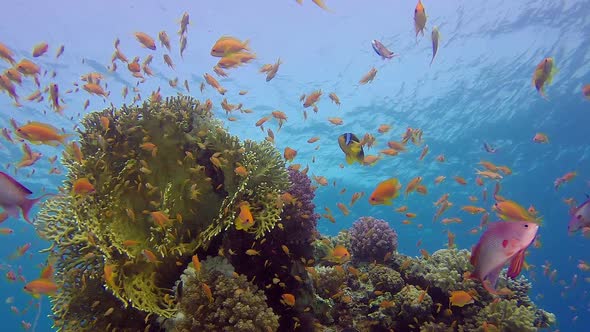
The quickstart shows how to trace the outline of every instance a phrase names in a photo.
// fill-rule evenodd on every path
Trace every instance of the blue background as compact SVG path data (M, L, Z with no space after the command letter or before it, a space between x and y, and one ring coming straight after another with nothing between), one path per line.
M226 119L219 102L224 98L254 110L254 114L235 114L239 121L226 123L231 132L243 138L261 140L266 136L253 123L274 110L282 110L290 117L279 133L274 119L265 126L274 130L279 151L289 146L299 151L294 162L310 166L310 175L326 176L331 185L317 189L316 203L321 214L326 206L335 213L335 225L322 218L318 227L322 233L332 235L350 226L359 216L370 215L387 220L399 233L399 252L418 256L417 240L430 252L445 247L447 228L456 234L458 247L470 249L479 238L468 231L479 224L479 218L460 211L470 195L481 197L481 188L474 184L474 169L481 159L511 167L514 173L502 180L501 194L527 207L532 203L545 219L539 233L543 246L531 249L527 262L535 267L524 273L535 283L531 296L541 308L556 313L560 331L581 330L590 323L588 294L590 273L577 270L578 260L590 260L588 238L567 235L568 208L562 200L573 196L580 204L590 190L588 185L590 161L590 101L583 99L581 87L590 83L590 1L424 1L427 15L426 36L415 38L413 19L415 1L325 1L333 12L323 11L310 1L267 0L253 1L11 1L2 5L5 14L0 22L0 41L15 51L15 59L31 58L32 46L45 40L50 46L48 54L33 60L58 76L41 78L42 88L51 82L58 82L67 106L62 117L51 111L47 100L39 104L23 101L24 106L16 109L7 94L0 94L0 127L10 128L9 119L45 121L72 134L86 99L90 99L90 111L124 103L120 91L124 85L131 89L137 81L119 61L117 73L107 72L116 37L121 39L120 49L129 57L155 55L151 66L156 75L139 86L143 98L159 87L163 96L184 92L182 81L189 80L192 95L200 99L212 98L219 118ZM375 134L378 145L365 154L376 154L390 140L399 140L407 127L421 128L430 151L423 162L417 161L422 147L413 147L396 157L385 156L374 167L353 166L338 167L345 159L336 142L340 133ZM28 281L38 277L45 256L37 252L49 245L37 237L32 227L21 220L10 219L1 226L14 228L15 234L1 238L2 274L21 265ZM222 34L247 39L258 58L249 65L229 71L230 77L219 81L230 91L222 97L208 85L202 95L199 88L204 72L211 72L218 59L209 55L211 46ZM46 158L61 154L62 147L33 146L45 157L32 167L8 172L39 196L43 191L56 192L64 175L48 175L51 166ZM379 181L397 176L403 184L419 174L430 191L426 196L414 194L396 199L395 206L370 206L366 199ZM0 316L7 331L19 329L21 320L32 322L37 311L33 307L23 315L12 314L10 305L24 310L33 298L22 291L22 282L0 282L2 298L15 297L15 304L0 304ZM107 102L83 92L63 94L81 75L95 70L104 74L111 94ZM138 30L155 37L164 29L172 39L174 70L163 64L161 46L154 52L141 47L132 34ZM545 57L554 57L559 72L546 91L549 100L542 99L530 83L535 66ZM461 217L464 223L447 226L432 222L433 202L447 191L454 205L443 217ZM315 114L308 108L308 120L304 121L299 95L320 89L324 92ZM21 159L20 146L0 139L1 169ZM186 10L190 15L187 48L181 60L178 50L179 19ZM378 39L401 57L383 61L371 48L371 39ZM275 62L280 57L283 62L275 79L269 82L257 71L262 64ZM349 203L353 191L366 193L346 217L336 208L336 202ZM438 26L442 36L438 54L430 68L432 26ZM45 298L37 331L50 331L49 301ZM411 225L402 225L403 215L392 211L403 204L418 215ZM579 176L556 191L552 181L570 171L577 171ZM32 248L25 256L13 261L8 258L17 246L32 241ZM360 86L357 81L373 67L379 69L374 82ZM30 79L16 90L23 100L35 89ZM531 142L535 132L546 132L551 143L542 145ZM488 154L481 148L484 140L500 148L498 154ZM330 91L338 94L343 106L337 107L326 97ZM544 275L542 264L557 272L554 282ZM337 128L328 122L327 117L342 117L345 123ZM390 124L393 130L385 134L377 134L379 124ZM457 175L467 178L468 186L460 186L451 179ZM447 175L447 180L436 187L432 182L437 175ZM57 61L54 54L61 43L66 51ZM178 90L170 87L167 81L179 77ZM434 161L439 153L447 156L444 164ZM322 138L315 144L305 142L314 135ZM493 201L474 203L489 209ZM493 193L493 183L487 182L488 194ZM0 69L8 69L8 63L0 60ZM246 96L238 96L238 90L249 90Z

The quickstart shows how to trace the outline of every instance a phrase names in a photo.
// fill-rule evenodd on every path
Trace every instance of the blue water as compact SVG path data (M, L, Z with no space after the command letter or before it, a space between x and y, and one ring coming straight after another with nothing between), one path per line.
M120 63L117 73L107 72L115 38L121 39L121 49L130 58L154 53L152 68L156 74L139 87L144 98L160 86L162 96L185 93L182 82L188 79L193 97L213 100L217 116L226 119L219 104L223 98L208 85L202 95L199 88L204 72L210 73L217 60L209 55L210 48L222 34L247 39L258 58L249 65L229 71L230 76L219 81L228 89L227 100L255 110L253 114L237 114L238 122L225 121L229 131L243 138L262 140L266 135L253 123L277 108L290 117L279 133L275 121L268 125L276 134L276 147L282 152L286 145L299 151L294 163L309 164L310 174L325 176L331 184L317 189L316 204L321 214L326 206L334 212L336 224L322 218L318 226L322 233L332 235L348 227L360 216L369 215L387 220L399 233L399 252L419 256L418 240L430 253L445 246L447 228L457 235L457 247L470 249L479 237L468 232L479 224L479 216L471 216L459 210L471 195L481 198L481 187L474 185L474 169L481 159L511 167L514 173L502 180L501 194L527 207L532 203L545 219L540 230L541 248L531 248L527 262L535 267L523 273L534 282L531 296L540 307L557 314L559 331L583 331L590 323L588 294L590 273L577 270L578 259L589 260L590 240L580 235L567 236L568 208L562 199L572 197L581 203L589 189L590 157L590 101L583 98L580 87L590 83L590 1L503 1L497 0L449 1L423 1L428 17L426 36L415 38L413 23L414 1L325 1L334 12L325 12L308 0L302 5L287 0L233 1L55 1L5 2L0 27L0 41L15 51L15 59L30 58L33 45L45 40L50 45L49 53L33 61L58 76L42 78L42 86L55 81L64 92L86 72L101 71L112 92L107 102L91 96L89 111L124 103L120 92L123 86L134 87L136 81ZM417 160L423 146L413 147L396 157L385 156L374 166L346 165L336 139L343 132L374 133L378 143L365 154L375 154L386 147L387 140L399 140L407 127L422 129L431 151L422 162ZM32 227L21 220L10 219L1 226L14 228L15 234L1 238L2 274L21 265L26 280L37 278L45 256L37 252L49 245L37 237ZM84 91L74 94L62 94L67 106L62 117L52 112L46 101L40 104L23 101L24 106L16 109L7 94L0 94L0 127L10 128L10 117L21 123L31 120L49 122L71 134L88 96ZM401 223L404 217L388 206L370 206L366 198L380 181L395 176L404 184L417 175L423 177L430 193L397 199L395 207L405 205L418 216L409 226ZM34 298L22 291L23 282L0 282L0 317L6 330L20 330L21 321L33 322L37 313L35 303L24 315L11 312L11 305L23 311ZM15 177L35 193L55 192L65 176L48 174L51 167L47 157L61 154L62 148L33 146L45 156L32 167L20 170ZM163 64L161 46L154 52L141 47L132 34L140 30L154 37L164 29L172 39L174 71ZM545 57L554 57L559 71L543 100L530 84L535 66ZM446 226L432 222L433 202L447 191L454 206L442 217L461 217L464 223ZM308 108L308 119L304 122L299 95L320 89L324 92L316 115ZM0 138L1 170L21 159L20 147ZM187 49L182 60L178 52L178 21L185 10L190 14ZM401 57L382 61L371 48L371 39L378 39ZM274 63L279 57L283 62L275 79L267 83L258 70L263 63ZM430 30L436 24L441 32L440 49L431 67ZM43 299L37 331L50 331L49 300ZM349 203L352 193L361 191L367 194L344 217L335 203ZM577 171L579 176L556 191L552 181L570 171ZM30 252L16 260L8 260L17 246L32 242ZM374 82L359 86L358 80L373 67L379 69ZM29 80L16 90L23 100L35 89ZM534 144L531 139L537 131L547 133L550 144ZM487 154L481 147L484 140L498 147L499 153ZM553 282L542 272L545 263L558 273ZM339 108L326 97L330 91L338 94L343 105ZM387 134L377 134L379 124L390 124L393 128ZM328 122L327 117L341 117L345 124L336 127ZM436 187L432 182L437 175L447 175L447 180ZM457 175L464 177L469 183L463 187L452 180ZM60 44L65 45L65 53L56 61L55 52ZM168 80L179 77L178 89L170 88ZM322 138L315 144L305 142L314 135ZM434 160L439 153L447 157L443 164ZM489 209L493 201L474 203ZM2 304L7 297L14 297L14 304ZM0 70L7 69L8 63L0 60ZM493 193L493 183L487 182L488 194ZM238 96L238 90L249 90L246 96Z

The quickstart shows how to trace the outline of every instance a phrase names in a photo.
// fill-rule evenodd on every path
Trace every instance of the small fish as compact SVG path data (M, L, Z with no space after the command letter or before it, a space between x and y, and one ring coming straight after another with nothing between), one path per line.
M151 50L156 50L156 45L154 39L145 33L141 32L136 32L135 35L136 39L145 47Z
M590 100L590 84L586 84L586 85L582 87L582 93L585 98L589 100Z
M390 59L398 55L386 48L380 41L376 40L371 40L371 44L375 52L383 59Z
M549 143L549 140L546 134L542 133L536 133L532 139L533 142L538 143Z
M295 300L296 302L295 296L292 294L286 293L281 295L281 303L283 303L285 305L292 307L295 305Z
M496 153L497 151L498 150L486 142L484 142L483 145L485 151L489 153Z
M72 188L72 194L80 195L84 195L89 194L95 192L95 188L94 187L90 182L88 178L79 178L73 183Z
M481 237L477 244L473 247L470 262L475 268L469 278L480 280L487 291L495 295L497 292L494 288L500 272L506 263L510 261L510 265L507 275L511 278L515 278L520 272L523 266L525 253L526 249L533 243L539 227L537 223L525 221L500 221L502 222L491 223Z
M439 42L440 34L438 29L435 25L435 27L433 27L431 36L432 40L432 47L433 53L430 65L431 66L435 57L437 53Z
M359 80L359 84L363 85L373 81L377 73L377 69L373 67Z
M41 275L39 279L34 280L28 283L23 287L25 291L31 293L34 297L38 298L42 295L54 295L57 293L58 287L53 280L53 268L51 264L49 264L41 271Z
M243 202L239 204L240 212L236 218L235 222L235 226L237 230L242 230L246 231L251 227L254 225L255 221L252 214L250 210L250 206L248 202Z
M381 205L379 204L392 205L392 200L399 196L399 191L402 186L396 178L390 178L390 179L380 182L372 193L369 198L369 203L372 205Z
M363 164L364 160L364 153L363 148L357 136L351 133L346 133L338 136L338 142L341 149L345 154L347 164L352 164L356 162Z
M342 245L338 245L331 249L329 250L327 256L322 259L328 261L338 264L343 264L350 260L350 254L347 249L343 246Z
M48 45L46 42L42 42L42 43L36 45L34 48L32 53L33 57L39 57L46 53L48 49Z
M71 135L65 134L59 134L58 129L48 124L39 122L30 122L20 127L16 128L16 134L20 137L24 139L29 141L34 144L45 144L53 146L56 146L60 144L64 144L66 139Z
M242 51L249 51L248 40L243 42L235 37L229 36L221 36L215 43L211 49L211 55L217 57L223 57L230 54L235 53Z
M297 151L289 147L286 147L284 150L284 158L288 161L292 162L297 155Z
M532 84L539 93L543 98L547 99L545 92L545 86L551 84L553 78L557 70L554 64L554 60L551 56L542 60L537 66L533 74Z
M416 40L419 33L424 34L425 25L427 20L427 15L426 17L425 9L421 1L422 0L418 0L418 2L415 8L414 15L414 23L416 35Z
M453 306L463 307L466 305L474 303L474 299L472 295L471 294L467 292L462 290L457 290L459 291L451 291L451 293L449 299L450 305Z

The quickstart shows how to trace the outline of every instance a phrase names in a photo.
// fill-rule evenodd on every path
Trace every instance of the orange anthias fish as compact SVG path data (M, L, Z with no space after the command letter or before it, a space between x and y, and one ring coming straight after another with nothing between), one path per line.
M66 138L71 135L65 134L59 134L57 128L54 127L48 124L37 122L30 122L20 127L16 128L16 134L20 137L24 139L29 141L34 144L45 144L49 145L54 146L65 143Z
M513 201L507 200L499 201L494 204L494 208L497 212L498 216L504 220L520 220L534 222L539 222L541 218L538 218L532 215L523 207L517 203Z
M471 294L467 292L462 290L457 290L459 291L451 291L450 297L449 298L450 306L453 306L464 307L465 305L474 303L474 299L472 295Z
M295 296L292 294L286 293L281 295L281 302L285 305L293 307L295 304L295 300L296 302Z
M549 140L546 134L542 133L536 133L533 138L532 141L536 143L549 143Z
M88 178L78 178L74 183L72 187L72 194L83 195L84 195L95 192L95 188L94 187L90 182Z
M419 0L415 8L414 15L414 24L415 26L416 38L420 32L423 36L426 22L427 21L427 17L425 13L425 9L423 5L420 0Z
M227 36L221 36L216 42L213 46L211 50L211 55L217 57L223 57L230 54L242 51L242 50L249 51L248 42L247 40L243 42L235 37Z
M590 100L590 84L588 84L582 87L582 93L585 98Z
M254 225L255 221L252 214L250 210L250 206L248 202L243 202L239 204L240 212L237 217L235 221L235 225L237 230L242 230L246 231L251 227Z
M532 84L535 88L540 94L543 98L547 99L544 88L546 84L547 85L551 84L554 75L557 71L554 65L554 60L551 56L542 60L537 66L534 72L532 80Z
M369 199L369 203L372 205L381 205L379 204L391 205L393 200L399 195L399 191L402 186L396 178L391 178L378 184L376 188L370 196Z
M481 237L477 244L473 247L470 262L475 268L470 278L480 280L487 291L495 295L497 292L494 288L500 272L506 263L510 261L510 266L507 273L508 277L515 278L520 272L524 264L524 258L526 249L532 244L538 231L539 225L535 223L526 221L503 221L489 224L487 229Z
M333 263L340 264L346 263L346 262L350 260L350 254L347 249L343 246L342 245L338 245L329 251L327 256L322 259Z
M140 43L145 47L151 50L156 50L156 45L154 39L145 33L141 32L137 32L136 31L135 36Z
M24 290L28 292L34 296L34 297L38 298L42 295L55 295L58 289L58 287L53 280L53 268L51 264L49 264L41 271L41 275L39 279L34 280L28 283L24 286Z

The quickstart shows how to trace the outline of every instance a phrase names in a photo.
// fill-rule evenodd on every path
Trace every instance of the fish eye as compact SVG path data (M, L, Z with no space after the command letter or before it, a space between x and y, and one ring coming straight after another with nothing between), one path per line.
M530 226L528 224L524 224L524 227L527 228Z

